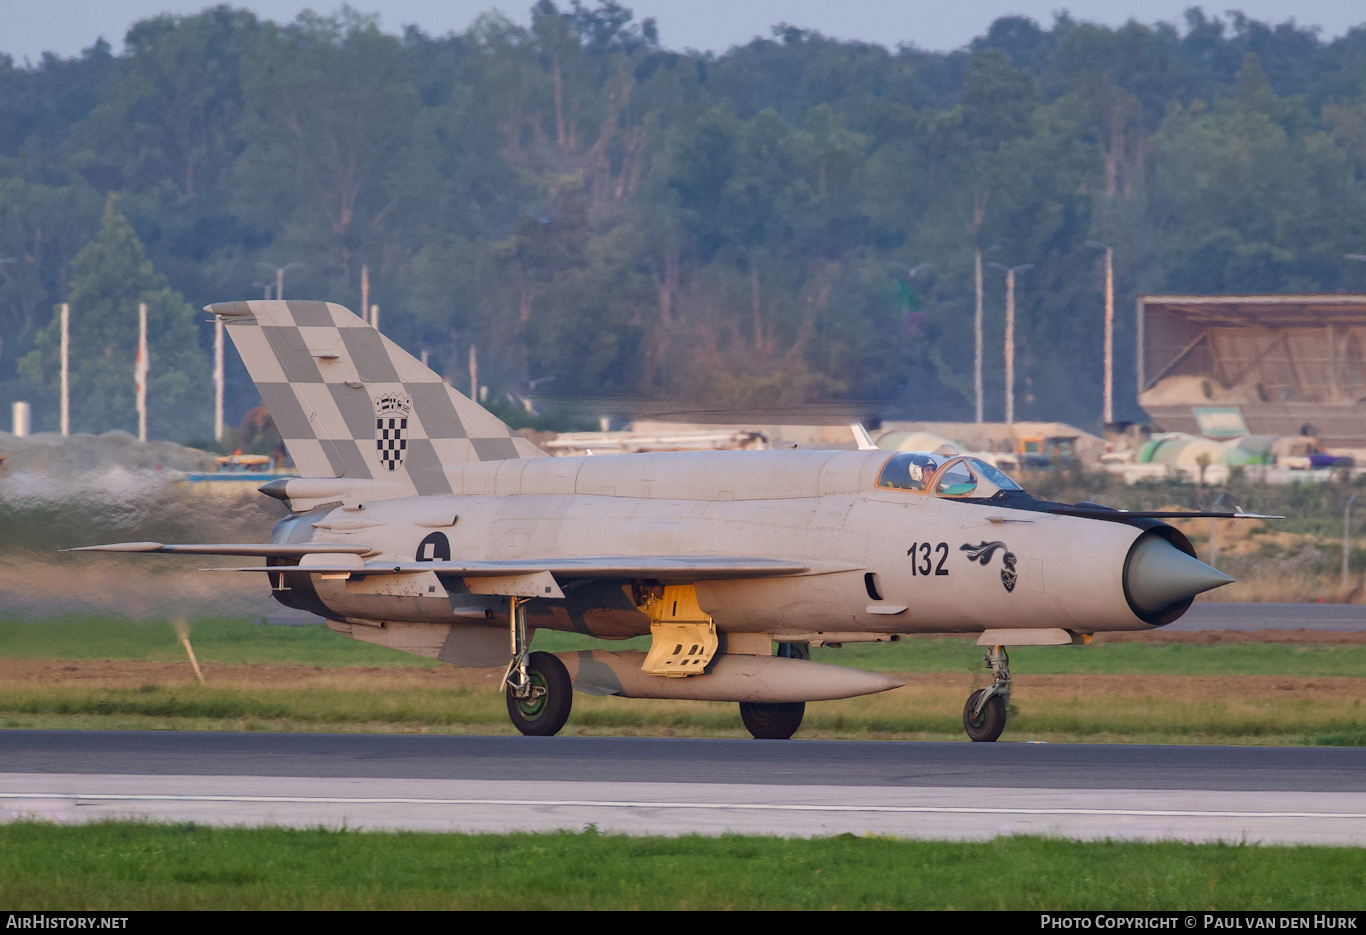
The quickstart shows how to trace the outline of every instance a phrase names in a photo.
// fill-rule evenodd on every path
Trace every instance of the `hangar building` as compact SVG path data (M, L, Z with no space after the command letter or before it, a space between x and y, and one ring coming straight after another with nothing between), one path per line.
M1249 434L1281 436L1301 434L1306 425L1327 450L1366 449L1366 295L1308 294L1221 296L1146 295L1137 299L1137 366L1138 400L1157 428L1218 438Z

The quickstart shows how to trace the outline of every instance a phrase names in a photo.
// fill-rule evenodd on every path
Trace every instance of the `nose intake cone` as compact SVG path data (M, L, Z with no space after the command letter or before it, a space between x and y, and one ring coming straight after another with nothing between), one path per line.
M1139 539L1131 550L1125 570L1125 589L1131 603L1142 614L1154 614L1205 591L1234 582L1233 578L1188 555L1160 536L1150 535Z

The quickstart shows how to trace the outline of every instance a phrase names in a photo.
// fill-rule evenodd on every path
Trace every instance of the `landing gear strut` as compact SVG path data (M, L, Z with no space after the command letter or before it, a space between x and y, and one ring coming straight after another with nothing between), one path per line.
M541 652L529 653L525 615L525 599L510 597L511 660L503 680L508 711L513 724L522 734L530 736L553 736L565 725L572 706L572 681L564 664L553 654Z
M994 742L1001 735L1006 723L1006 704L1009 700L1011 684L1008 656L1003 646L992 646L983 659L994 675L991 686L970 694L964 709L963 720L965 731L973 742Z

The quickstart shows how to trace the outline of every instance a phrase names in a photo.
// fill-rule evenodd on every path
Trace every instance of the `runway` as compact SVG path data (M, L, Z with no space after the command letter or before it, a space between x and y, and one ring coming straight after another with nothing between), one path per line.
M1262 630L1283 630L1306 629L1339 632L1366 631L1366 605L1352 604L1196 602L1180 619L1164 628L1171 631L1214 631L1225 630L1251 632Z
M484 832L595 828L633 834L742 833L808 836L853 833L953 840L987 840L1002 834L1041 834L1080 839L1104 838L1366 846L1366 750L1359 748L1280 748L1000 743L994 744L612 738L64 731L0 731L0 821L34 816L64 823L129 817L214 824ZM1198 603L1171 630L1366 630L1366 608L1354 605L1265 605Z
M0 731L0 814L7 820L33 816L65 823L124 817L223 824L490 832L586 828L636 834L753 833L807 836L847 833L980 841L1004 834L1042 834L1072 838L1366 845L1366 750L1359 748L1291 748L721 740L45 731Z

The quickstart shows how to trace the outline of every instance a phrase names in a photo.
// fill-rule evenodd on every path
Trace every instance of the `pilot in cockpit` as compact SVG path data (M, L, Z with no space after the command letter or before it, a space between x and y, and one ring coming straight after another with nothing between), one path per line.
M902 452L890 459L883 469L878 480L878 486L917 491L923 491L939 466L939 462L932 455L918 452Z

